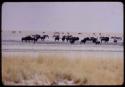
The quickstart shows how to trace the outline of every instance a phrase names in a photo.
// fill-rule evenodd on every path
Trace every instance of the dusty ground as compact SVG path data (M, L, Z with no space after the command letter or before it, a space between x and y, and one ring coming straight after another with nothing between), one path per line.
M4 85L119 85L123 84L123 53L119 52L93 52L47 52L49 53L43 52L38 53L30 52L3 52L2 55L2 81Z

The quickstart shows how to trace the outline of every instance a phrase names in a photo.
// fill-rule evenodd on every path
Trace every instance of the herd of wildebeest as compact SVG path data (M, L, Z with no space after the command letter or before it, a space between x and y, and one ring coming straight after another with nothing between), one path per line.
M60 35L53 35L53 37L56 43L57 42L61 40L63 42L65 42L73 44L77 41L79 41L81 45L83 43L84 45L87 41L91 41L93 43L98 45L104 42L104 43L108 43L110 39L113 39L113 43L117 43L119 41L117 40L122 40L122 37L115 37L117 36L113 37L102 36L98 38L96 37L84 37L84 38L80 40L80 38L72 35L63 35L61 38ZM45 35L47 34L40 36L42 35L36 34L34 35L29 35L21 38L22 42L31 42L36 43L40 38L42 42L43 41L47 38L49 39L49 35Z

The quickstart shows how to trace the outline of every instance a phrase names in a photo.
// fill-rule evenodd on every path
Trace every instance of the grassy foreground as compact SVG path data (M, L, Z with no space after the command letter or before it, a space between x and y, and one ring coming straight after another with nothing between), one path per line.
M4 55L2 58L2 81L4 85L69 85L67 84L74 85L72 84L77 85L119 85L123 84L123 59L121 58L95 58L97 57L90 58L83 56L86 58L75 58L71 59L64 55L57 55L59 56L51 55L44 55L40 54L38 58L30 58L22 56L15 56L11 55L11 56Z

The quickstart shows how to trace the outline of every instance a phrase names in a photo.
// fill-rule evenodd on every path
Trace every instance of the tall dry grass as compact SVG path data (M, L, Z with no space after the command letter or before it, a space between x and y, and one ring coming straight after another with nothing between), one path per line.
M2 58L2 81L4 85L47 85L52 85L57 84L62 81L73 81L72 85L73 84L80 85L119 85L123 83L123 59L121 58L95 58L97 57L89 58L84 56L84 58L73 58L71 59L64 55L51 55L47 54L49 55L41 55L37 58L29 58L23 55L24 56L10 56L4 55Z

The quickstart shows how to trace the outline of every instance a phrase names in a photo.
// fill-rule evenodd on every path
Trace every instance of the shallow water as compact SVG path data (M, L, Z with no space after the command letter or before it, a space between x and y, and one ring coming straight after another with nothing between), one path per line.
M7 56L20 56L18 57L25 56L27 58L37 58L44 55L46 56L50 56L50 59L52 55L52 59L54 57L58 57L58 58L62 57L67 58L123 58L123 52L85 52L87 51L84 52L80 51L82 52L74 51L67 51L69 52L64 51L60 52L61 51L45 51L41 52L2 52L3 57L4 55Z
M20 56L24 55L22 56L28 56L27 58L31 57L36 58L40 56L41 55L49 55L56 56L54 55L59 56L64 56L68 58L94 58L92 57L101 58L123 58L123 46L119 45L111 44L105 44L97 45L89 43L90 44L72 44L59 42L53 43L47 42L32 44L34 43L23 43L19 41L2 41L2 54L4 55L17 56L21 55ZM47 44L48 43L50 44Z

